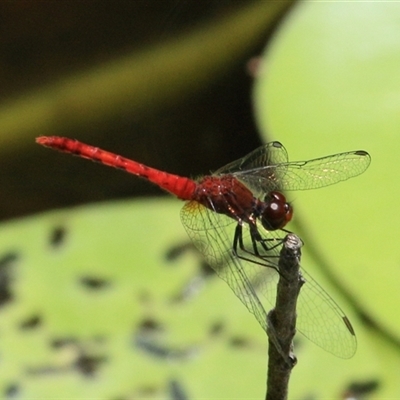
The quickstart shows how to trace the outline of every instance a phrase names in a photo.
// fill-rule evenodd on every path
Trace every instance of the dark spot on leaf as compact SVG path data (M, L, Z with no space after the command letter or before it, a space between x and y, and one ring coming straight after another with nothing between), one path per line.
M66 236L67 231L65 227L61 226L59 226L54 228L51 232L50 237L50 243L52 247L58 247L64 243Z
M143 351L147 354L153 357L169 361L171 360L180 361L184 361L192 358L195 353L197 349L193 347L179 348L170 346L167 344L160 343L160 341L156 341L156 339L138 335L135 338L135 344L137 348Z
M0 259L0 307L5 305L5 304L13 299L13 294L11 290L12 273L12 269L15 263L19 258L16 252L9 252L4 255Z
M74 363L74 367L82 374L86 376L93 376L98 368L100 364L106 361L106 357L102 356L89 355L82 352L78 357Z
M15 383L13 383L6 386L4 393L6 399L10 399L15 398L18 394L20 390L19 387L19 385Z
M52 365L44 366L39 368L31 369L31 374L33 372L37 374L50 373L48 372L59 373L74 370L86 377L91 377L95 374L101 363L106 362L106 357L99 355L94 352L92 347L99 341L99 336L92 339L86 344L73 337L66 337L64 338L57 338L52 340L50 344L55 351L66 348L73 354L73 361L63 366L50 366ZM86 350L87 344L92 348L90 351Z
M360 398L364 398L365 395L368 395L373 393L377 391L380 385L379 381L376 379L372 379L370 380L354 382L350 383L345 391L344 398L352 398L356 399Z
M182 385L179 381L175 380L171 380L169 383L169 388L170 398L173 400L186 400L189 398L188 397L184 390Z
M52 340L50 344L52 348L57 349L59 349L65 347L65 346L73 344L73 345L77 344L77 339L71 337L69 338L57 338Z
M193 353L194 347L180 348L171 346L162 339L161 335L164 329L158 322L152 319L145 319L138 327L133 340L136 347L148 354L157 358L172 360L170 359L188 359Z
M216 336L220 335L223 331L224 329L224 325L221 320L217 322L213 323L210 328L209 333L212 336Z
M10 267L12 263L14 263L18 258L17 252L8 252L10 253L6 253L3 257L0 258L0 269L7 268L5 267Z
M215 272L208 263L205 262L202 255L193 243L189 241L185 241L185 242L172 246L168 249L165 255L167 261L171 261L171 262L176 260L180 257L189 252L193 252L199 256L200 263L199 265L200 273L202 277L207 277L215 274Z
M216 273L208 263L203 260L200 265L200 269L201 273L204 278L207 278L211 276L214 276Z
M186 253L190 252L196 254L198 259L197 266L197 270L189 280L178 293L173 295L171 301L174 303L183 302L193 298L195 296L201 291L207 278L215 276L215 272L207 262L205 261L203 256L193 243L188 241L170 247L166 254L166 259L171 262L182 256Z
M141 350L148 354L157 358L165 359L170 358L168 359L173 359L174 351L173 349L169 348L165 345L156 343L155 339L153 339L143 336L136 336L135 341L135 345Z
M203 277L198 275L193 277L182 287L182 288L177 294L173 295L171 299L172 303L177 303L186 301L198 295L203 288L204 286L205 281Z
M142 321L139 325L139 330L146 333L155 332L159 332L163 330L162 327L162 326L159 322L154 319L148 318L147 318L143 320Z
M231 337L229 343L232 347L241 348L248 347L249 345L250 344L248 339L241 337Z
M110 286L111 282L110 281L103 278L90 276L85 276L80 278L80 283L85 287L91 290L99 290L104 289L109 286Z
M185 242L174 245L169 248L165 254L165 257L167 261L173 261L177 259L187 252L188 251L192 251L196 248L195 247L190 241L185 241Z
M42 322L41 317L38 315L33 315L20 323L20 329L23 330L28 330L33 329L39 327Z

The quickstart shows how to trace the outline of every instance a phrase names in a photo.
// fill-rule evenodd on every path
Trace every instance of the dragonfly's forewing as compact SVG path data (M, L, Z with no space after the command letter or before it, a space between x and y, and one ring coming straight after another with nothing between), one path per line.
M214 172L215 175L233 173L240 171L252 170L264 166L274 166L280 164L286 164L288 161L288 155L286 149L280 142L274 141L259 147L247 155L224 166Z
M288 155L284 146L279 142L275 141L262 146L256 149L244 157L228 164L214 172L214 175L227 174L232 174L248 186L256 197L263 197L268 192L275 190L282 190L280 183L285 176L288 164Z
M246 253L246 257L256 262L242 260L236 257L232 251L234 232L237 222L227 216L213 212L193 200L184 206L181 213L182 221L190 238L219 276L226 281L236 295L256 318L265 331L267 327L267 312L275 305L276 291L276 286L279 275L271 266L277 266L281 246L276 246L273 250L263 253L265 266L259 265L260 258ZM350 358L356 350L356 339L354 333L349 328L345 315L339 307L321 287L303 270L306 281L301 290L298 302L298 316L297 327L299 331L312 341L327 351L343 358ZM282 231L269 232L259 227L260 234L270 242L280 243L283 235ZM246 248L252 249L248 230L244 225L244 243Z
M363 151L353 151L320 158L307 161L299 161L291 162L275 165L262 165L249 169L235 172L233 175L246 184L252 190L256 193L267 193L272 190L302 190L315 189L335 184L359 175L363 173L368 167L371 161L370 155Z

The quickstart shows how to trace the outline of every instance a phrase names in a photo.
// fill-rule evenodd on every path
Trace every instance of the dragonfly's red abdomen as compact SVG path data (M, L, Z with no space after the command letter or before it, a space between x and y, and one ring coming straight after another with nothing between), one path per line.
M113 153L103 150L97 147L91 146L75 140L67 138L54 136L44 136L36 139L36 142L47 147L53 148L63 152L70 153L77 156L99 162L112 167L124 170L130 173L148 180L183 200L191 200L197 184L191 179L168 173L155 169Z

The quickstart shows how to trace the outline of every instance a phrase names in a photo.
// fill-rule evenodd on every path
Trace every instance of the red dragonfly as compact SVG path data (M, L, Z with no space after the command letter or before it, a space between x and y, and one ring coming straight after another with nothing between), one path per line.
M198 181L157 170L137 162L72 139L53 136L36 138L38 144L124 170L147 180L187 202L181 212L181 219L190 238L219 276L229 285L236 295L256 318L264 330L267 330L267 309L274 305L276 290L279 252L287 231L282 233L283 228L292 218L293 208L280 191L314 189L334 184L359 175L367 169L371 160L368 153L361 150L337 154L307 161L289 162L285 147L279 142L275 141L260 147L244 157L221 168L211 175L205 176ZM356 337L349 320L340 308L306 271L301 271L306 281L301 290L297 306L298 312L297 327L300 332L323 349L341 358L350 358L356 351Z

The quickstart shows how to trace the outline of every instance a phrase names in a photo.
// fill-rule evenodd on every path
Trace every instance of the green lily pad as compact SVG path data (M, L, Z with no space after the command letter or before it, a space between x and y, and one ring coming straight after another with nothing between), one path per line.
M1 336L0 393L3 398L60 398L172 398L177 387L191 397L262 396L265 382L266 337L255 321L222 281L205 272L198 252L191 246L179 221L180 201L147 200L90 206L53 212L4 224L0 231L0 263L3 281L1 309ZM251 376L242 376L240 372L244 367L252 371Z

